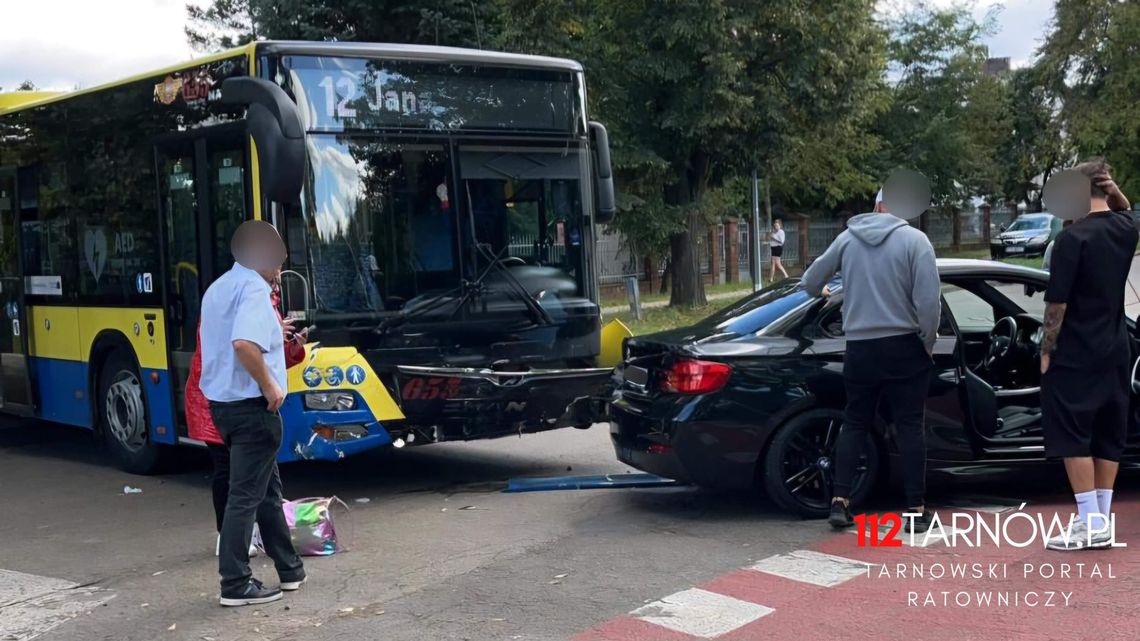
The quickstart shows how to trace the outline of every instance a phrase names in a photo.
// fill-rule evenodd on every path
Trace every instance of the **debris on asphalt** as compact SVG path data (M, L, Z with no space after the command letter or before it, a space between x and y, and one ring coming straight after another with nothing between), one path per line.
M148 603L143 603L139 606L142 608L150 607L149 606L150 604Z
M484 509L473 505L468 505L460 508L458 509L466 511L475 510L479 510Z
M156 577L161 575L165 573L167 571L163 570L160 570L162 571L159 571L152 573L152 577Z
M178 624L174 623L168 628L168 631L175 631Z
M353 607L340 608L339 613L344 614L351 614L356 609Z
M123 489L123 494L139 494L143 492L142 488L137 488L129 486L130 485L125 485Z
M515 492L622 488L642 488L676 486L681 484L675 480L644 473L634 473L630 474L618 474L548 477L535 477L510 479L504 492L510 493Z
M553 578L558 579L562 579L567 577L568 575L568 573L565 573L557 575Z
M365 504L369 503L372 499L365 497L360 497L362 498L358 498L354 499L354 502L357 503L361 504Z

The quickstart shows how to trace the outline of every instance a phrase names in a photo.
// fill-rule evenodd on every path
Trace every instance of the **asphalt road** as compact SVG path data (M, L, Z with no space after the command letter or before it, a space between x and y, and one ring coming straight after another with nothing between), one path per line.
M339 495L352 509L337 524L351 550L332 557L306 560L311 581L299 592L268 606L231 610L219 608L207 463L190 461L184 471L157 477L133 477L114 468L93 446L87 433L43 424L10 422L0 428L0 496L4 496L0 532L0 607L21 591L51 593L19 610L8 607L0 624L0 639L228 640L407 639L546 640L571 638L656 599L771 556L823 542L834 535L822 523L803 521L779 512L753 494L725 494L690 488L573 491L508 494L501 491L509 477L628 472L614 459L604 426L486 442L447 444L376 453L333 464L299 464L282 469L288 497ZM1019 474L1000 484L1006 503L1062 486L1055 467L1042 474ZM936 494L942 502L993 501L994 479L986 476L976 482L939 485ZM275 580L271 566L259 558L254 570L269 581ZM46 577L67 582L80 587L62 591ZM124 485L143 491L124 495Z
M335 464L287 465L282 472L288 497L339 495L352 509L338 524L352 551L307 562L311 580L301 592L266 608L219 609L207 465L160 477L135 477L116 470L93 446L86 432L26 422L0 429L0 488L6 516L0 520L0 569L94 585L115 598L42 635L41 639L317 639L321 638L448 639L553 639L569 637L608 614L625 611L680 584L787 547L821 530L773 511L750 495L723 495L684 488L507 494L500 492L509 477L626 472L614 458L603 426L477 443L444 444L364 455ZM273 570L261 559L255 571L272 582ZM123 494L126 484L143 493Z

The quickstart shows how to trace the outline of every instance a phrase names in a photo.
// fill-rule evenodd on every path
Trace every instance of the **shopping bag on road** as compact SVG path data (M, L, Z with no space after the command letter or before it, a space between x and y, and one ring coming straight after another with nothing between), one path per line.
M338 504L348 510L347 505L337 497L321 498L313 497L283 502L283 510L295 549L300 556L328 556L344 550L343 542L339 541L333 518L332 507Z

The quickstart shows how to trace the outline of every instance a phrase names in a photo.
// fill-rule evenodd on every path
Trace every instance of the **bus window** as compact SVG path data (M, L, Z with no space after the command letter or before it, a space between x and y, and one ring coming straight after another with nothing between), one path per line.
M194 159L190 148L167 156L160 153L160 188L166 219L168 263L172 289L172 300L180 307L182 317L186 320L179 326L172 324L171 331L172 349L179 351L192 351L196 344L196 331L200 305L200 293L203 288L200 276L198 235L197 231L198 217Z
M243 152L239 149L211 150L209 157L210 191L212 208L214 261L214 274L215 278L232 267L233 261L230 251L230 240L235 230L246 218L246 197Z
M345 143L333 136L312 136L310 158L313 168L304 201L305 226L312 265L316 307L322 312L360 314L401 309L408 300L423 294L454 288L459 284L455 209L448 173L448 156L442 144L375 143L368 141Z
M21 203L20 220L25 249L24 262L24 276L42 277L37 286L29 288L28 294L34 296L42 295L53 300L74 298L79 253L75 246L75 220L68 213L68 193L62 159L58 162L40 164L32 171L23 174L19 191ZM52 279L60 285L54 292Z

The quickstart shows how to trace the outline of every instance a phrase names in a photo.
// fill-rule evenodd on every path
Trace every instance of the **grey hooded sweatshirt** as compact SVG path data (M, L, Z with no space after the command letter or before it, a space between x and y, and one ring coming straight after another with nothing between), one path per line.
M816 297L837 272L841 274L844 294L842 311L845 336L851 340L868 340L912 333L918 334L929 352L933 349L940 320L940 285L933 247L924 233L894 215L883 213L869 213L853 217L848 222L848 227L810 267L802 278L804 289Z

